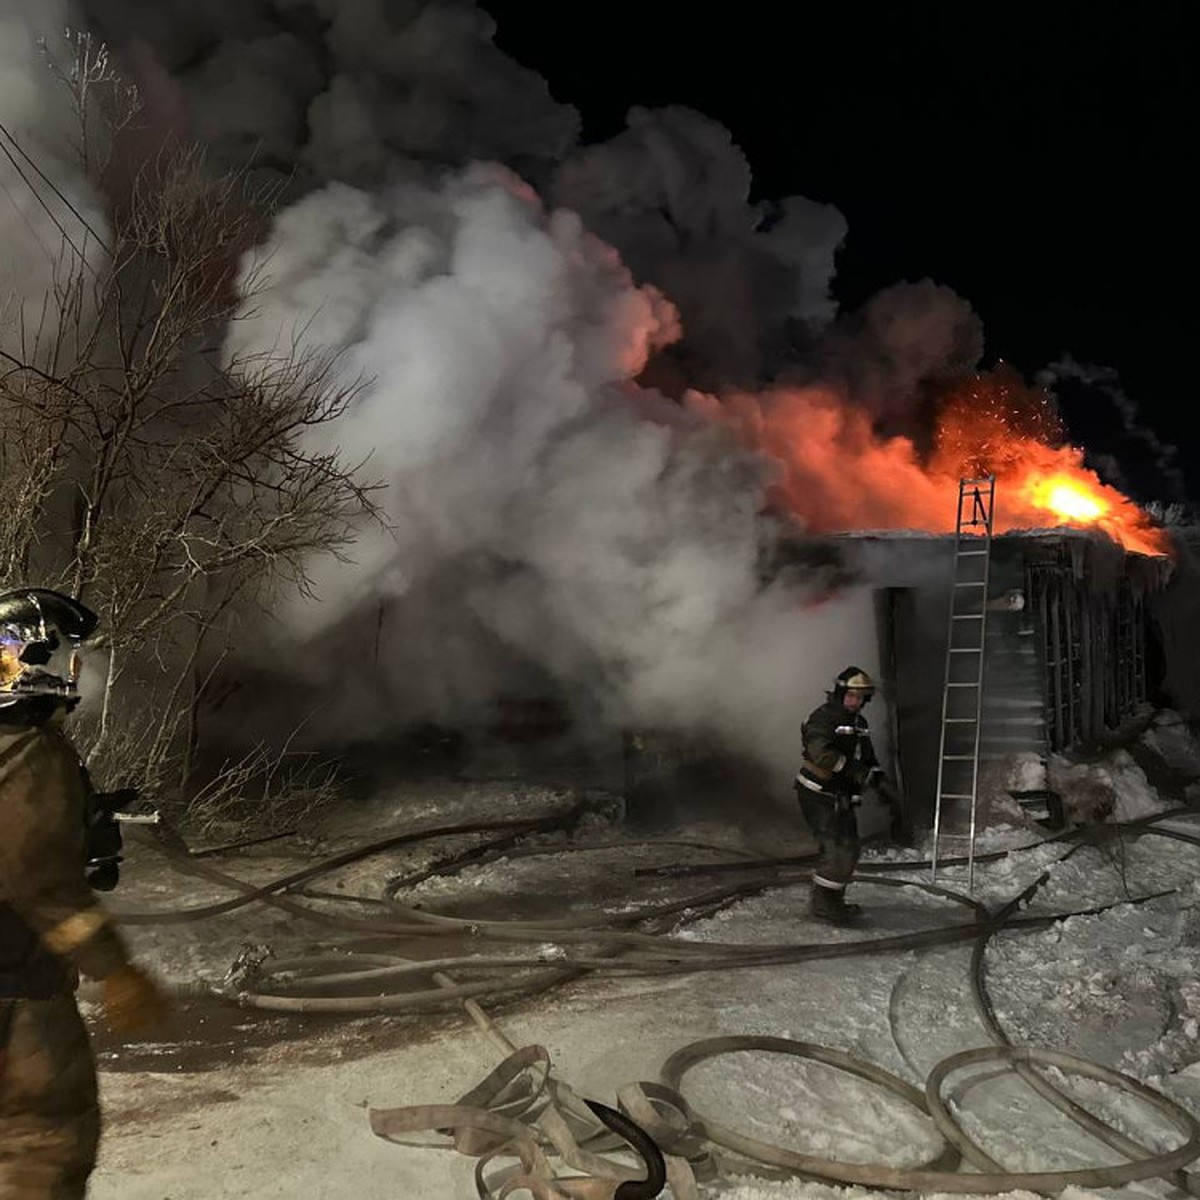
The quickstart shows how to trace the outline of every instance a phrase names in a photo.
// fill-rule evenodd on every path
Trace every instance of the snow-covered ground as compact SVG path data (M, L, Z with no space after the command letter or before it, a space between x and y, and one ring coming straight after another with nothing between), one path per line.
M455 1102L494 1069L505 1054L460 1008L419 1015L316 1017L257 1012L199 996L197 981L216 985L243 944L269 946L277 958L328 950L339 938L288 912L256 904L200 922L131 926L135 947L184 994L178 1028L159 1043L116 1045L96 1031L108 1123L94 1200L195 1200L223 1197L467 1198L475 1196L474 1157L454 1152L434 1134L396 1145L373 1134L368 1110ZM1087 910L1100 911L1006 929L992 936L983 955L984 991L1004 1037L1015 1044L1062 1051L1133 1076L1200 1117L1200 845L1150 832L1158 827L1200 837L1200 811L1081 846L1067 840L1027 848L1039 831L1015 825L983 832L973 898L995 912L1044 875L1041 885L1015 914L1017 921ZM509 1043L546 1047L555 1075L581 1095L615 1105L618 1088L656 1078L669 1055L698 1039L737 1036L787 1038L849 1054L921 1089L934 1066L952 1053L998 1043L971 990L973 938L905 950L680 974L597 974L527 1000L482 1005ZM688 1069L680 1087L693 1111L758 1140L846 1163L916 1168L936 1157L943 1142L931 1119L906 1100L823 1063L753 1048L718 1055ZM618 824L590 818L571 838L594 849L568 852L566 834L540 834L503 857L401 889L398 899L422 910L542 920L604 907L609 913L698 894L734 882L734 874L634 876L635 867L734 860L746 845L734 824L678 831L677 839L724 844L728 850L633 843ZM770 877L768 886L701 917L683 917L672 932L694 954L703 946L823 944L966 925L970 907L922 889L929 871L894 871L852 887L866 911L861 926L844 930L815 925L808 916L807 885L793 868ZM1007 1172L1074 1170L1125 1161L1043 1100L998 1061L952 1074L944 1090L960 1126ZM321 853L410 825L535 815L565 803L553 789L445 783L382 798L326 837ZM214 883L176 874L149 845L138 845L115 904L128 911L206 903L230 895ZM388 878L421 869L431 852L423 846L365 860L312 883L306 902L365 916ZM1099 1081L1051 1073L1064 1091L1156 1154L1181 1143L1181 1133L1144 1103ZM812 1200L868 1193L802 1179L755 1177L728 1158L722 1176L701 1182L700 1195L725 1200ZM1083 772L1090 790L1107 779L1121 819L1152 816L1179 803L1156 794L1129 753L1117 750ZM211 862L257 884L305 864L283 841ZM1177 727L1159 722L1140 741L1183 778L1200 772L1196 745ZM1167 1196L1172 1185L1150 1179L1103 1191L1069 1187L1063 1195ZM780 855L805 851L799 819L777 830ZM574 954L580 946L547 933L541 955ZM945 866L937 883L965 891L965 870ZM522 953L510 943L486 940L475 952L491 955ZM358 906L320 899L320 893L362 896Z

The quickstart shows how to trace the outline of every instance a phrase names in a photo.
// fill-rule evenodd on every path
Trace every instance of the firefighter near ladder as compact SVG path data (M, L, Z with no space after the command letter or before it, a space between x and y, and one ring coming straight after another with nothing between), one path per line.
M119 834L61 725L77 701L78 647L96 628L96 616L72 598L43 588L25 588L0 594L0 1199L5 1200L76 1200L83 1197L95 1162L100 1125L94 1055L74 997L80 973L100 981L107 1024L119 1033L148 1030L164 1016L167 1002L152 979L131 963L122 939L94 893L115 885Z
M863 669L850 665L837 676L825 702L812 712L802 726L803 761L794 784L803 816L818 843L820 857L812 873L811 914L821 921L840 923L859 915L860 907L845 901L845 890L859 859L860 843L856 810L865 791L873 788L890 811L892 839L902 842L909 839L900 797L879 766L863 709L874 694L875 683Z

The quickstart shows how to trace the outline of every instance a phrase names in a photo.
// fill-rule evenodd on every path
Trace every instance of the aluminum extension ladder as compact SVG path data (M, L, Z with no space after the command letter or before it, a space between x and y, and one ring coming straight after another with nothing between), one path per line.
M987 603L996 478L990 477L960 480L956 523L954 569L949 611L931 864L932 878L936 883L944 812L961 814L963 804L969 804L968 893L973 889L980 743L982 718Z

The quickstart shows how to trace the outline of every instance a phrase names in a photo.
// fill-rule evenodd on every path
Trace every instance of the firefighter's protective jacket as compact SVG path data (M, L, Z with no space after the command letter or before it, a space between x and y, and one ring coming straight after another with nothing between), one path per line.
M796 782L810 791L832 797L845 797L861 793L878 762L870 736L869 724L862 712L852 713L837 699L831 698L811 714L802 726L803 751L804 757Z
M125 945L85 879L88 790L77 754L55 721L36 727L0 726L0 997L46 998L75 988L79 971L90 978L103 978L129 962Z

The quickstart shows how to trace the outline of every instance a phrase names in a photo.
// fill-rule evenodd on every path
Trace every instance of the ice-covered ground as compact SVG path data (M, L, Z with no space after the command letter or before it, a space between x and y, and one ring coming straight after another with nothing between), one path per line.
M100 1045L109 1123L93 1200L195 1200L223 1197L467 1198L475 1196L474 1159L449 1150L391 1144L371 1133L367 1109L454 1102L496 1066L502 1055L465 1015L298 1022L234 1010L223 1027L228 1062L191 1062L178 1041L151 1047ZM1200 1116L1200 845L1150 832L1153 824L1092 845L1058 842L1021 850L1035 835L1016 825L984 831L973 897L995 911L1045 875L1018 918L1100 910L994 935L982 959L986 994L1004 1035L1013 1043L1062 1050L1134 1076ZM656 1075L670 1053L699 1039L735 1035L789 1038L851 1054L921 1088L932 1067L952 1052L996 1044L971 991L972 940L896 952L680 975L593 977L522 1003L488 1009L510 1042L546 1046L558 1076L583 1095L613 1104L618 1087ZM824 1064L751 1049L725 1054L689 1069L681 1087L694 1110L762 1141L848 1162L914 1167L934 1157L941 1140L930 1119L902 1100ZM670 862L686 851L606 846L584 853L510 856L408 889L403 899L432 908L527 901L539 915L700 892L716 877L633 879L631 866ZM971 920L967 907L917 887L929 872L892 873L901 886L863 881L852 890L866 912L861 928L842 931L812 924L805 883L781 874L769 888L674 930L688 945L816 943L916 932ZM947 1090L961 1126L1008 1171L1074 1169L1123 1161L994 1062L952 1075ZM187 926L138 926L131 931L138 949L176 984L198 977L215 982L240 943L257 938L291 948L315 936L291 915L257 906ZM1095 1114L1159 1152L1181 1137L1143 1104L1104 1084L1066 1075L1061 1085ZM805 1180L727 1175L702 1187L702 1195L723 1200L822 1200L868 1193ZM462 820L486 798L489 818L554 805L561 797L517 790L483 797L449 787L421 801L420 821ZM1078 774L1108 779L1123 820L1168 810L1129 754L1119 751ZM192 904L225 895L210 883L166 875L147 853L143 869L133 863L126 909L166 902ZM321 886L369 897L390 873L408 873L416 862L358 864ZM1157 728L1142 740L1185 777L1197 748L1177 727ZM296 866L279 847L221 865L256 882ZM1170 1184L1154 1179L1099 1193L1070 1187L1063 1195L1168 1196ZM1159 823L1169 830L1200 836L1200 812ZM939 871L939 884L961 890L966 873L952 866ZM722 834L711 827L674 835L709 842ZM686 861L737 858L692 848ZM577 835L608 843L613 831L595 827ZM378 811L364 821L379 837Z

